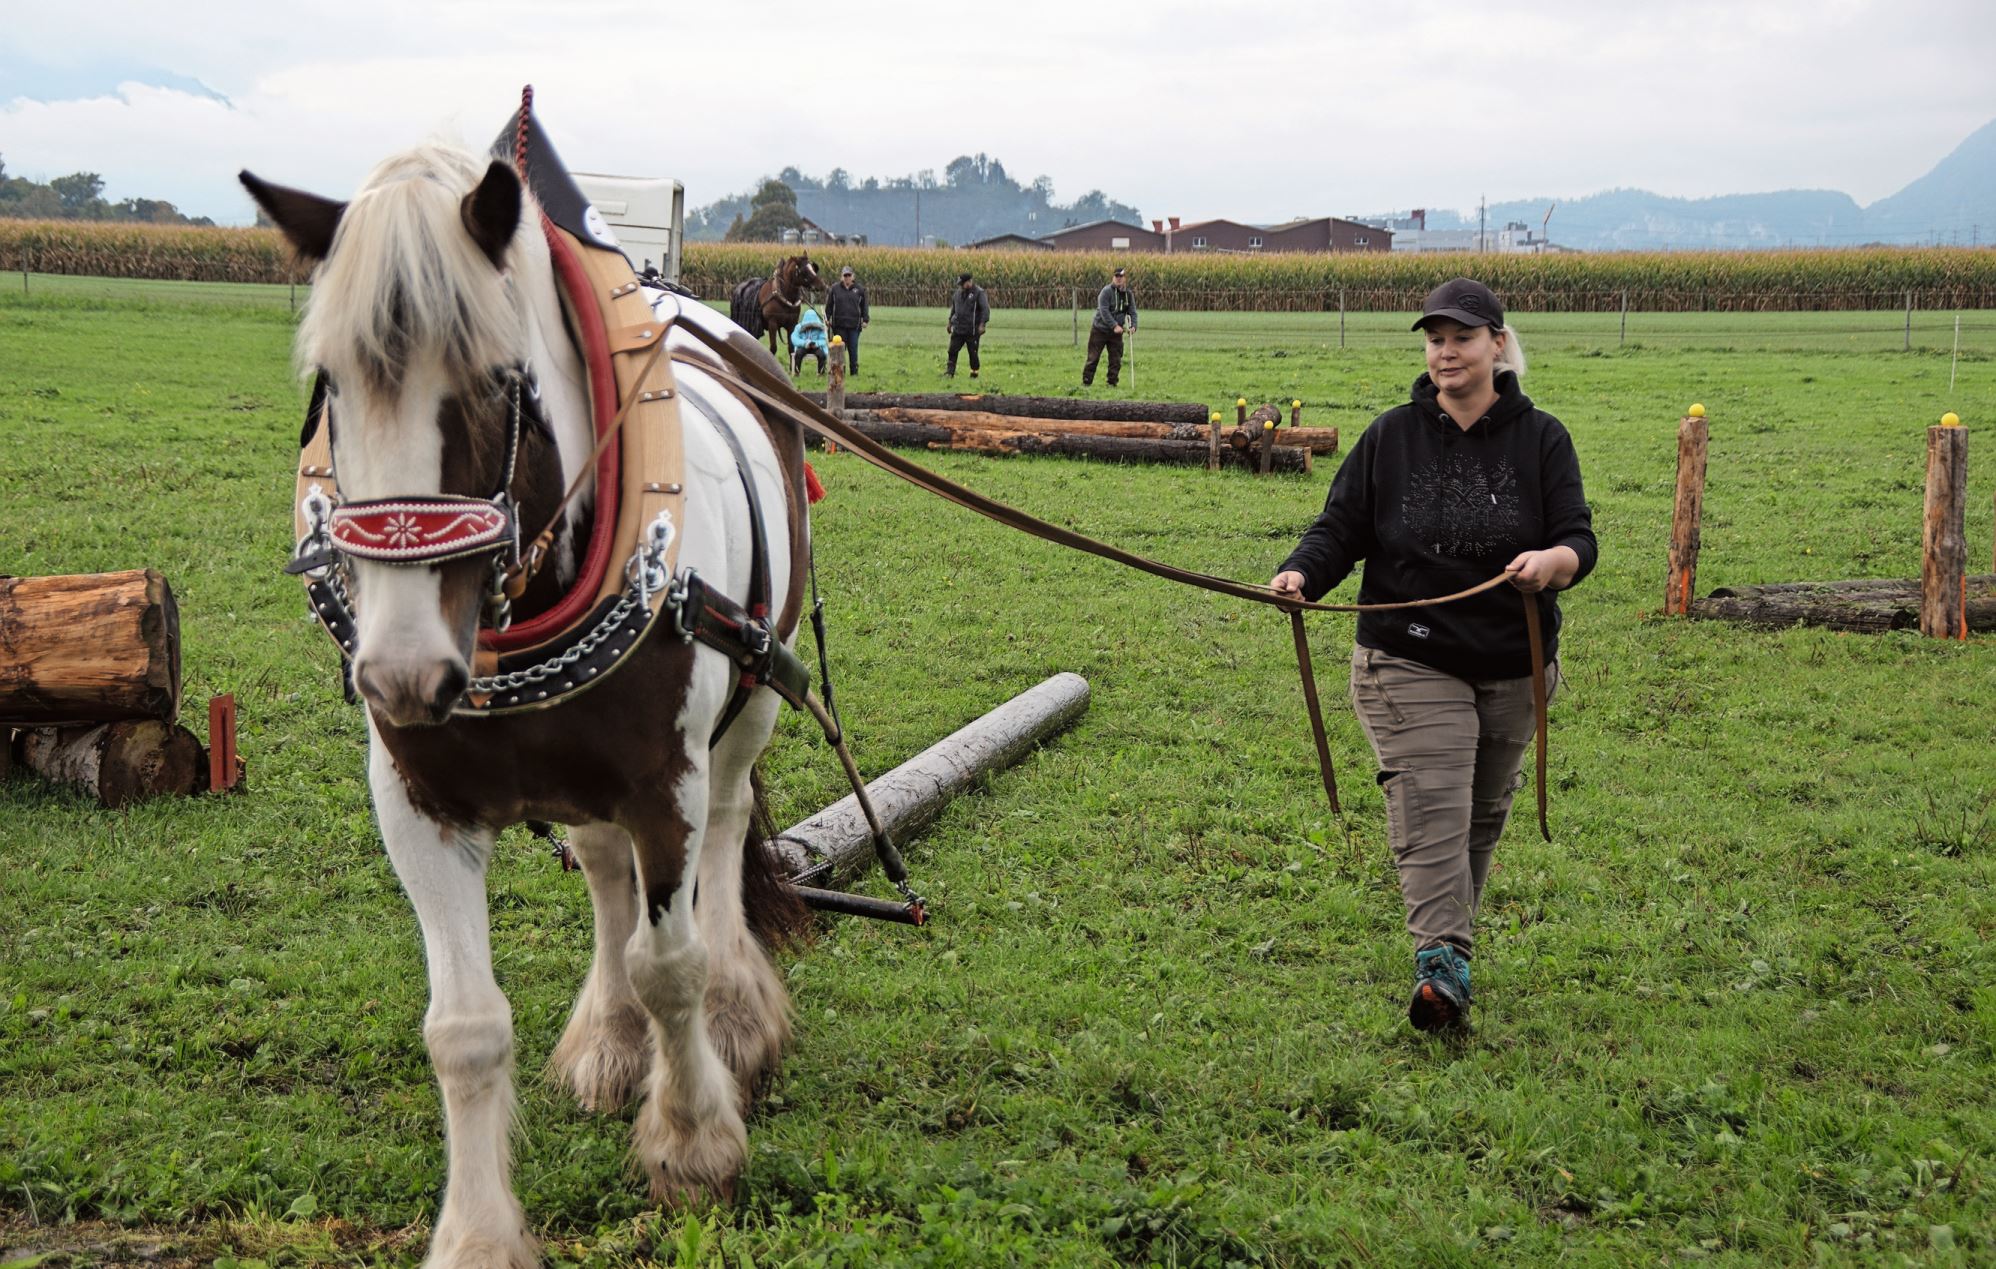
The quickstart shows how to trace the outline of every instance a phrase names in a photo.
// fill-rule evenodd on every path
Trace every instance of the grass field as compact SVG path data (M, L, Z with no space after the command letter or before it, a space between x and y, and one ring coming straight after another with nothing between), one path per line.
M742 1204L681 1217L651 1209L626 1164L627 1122L586 1116L535 1081L587 964L587 895L516 830L504 839L491 876L495 956L514 1009L523 1097L516 1184L557 1263L1210 1265L1991 1263L1996 1179L1996 646L1658 620L1677 416L1698 399L1714 420L1701 584L1917 574L1925 426L1953 408L1979 433L1996 419L1996 359L1970 349L1950 394L1948 350L1801 338L1774 314L1708 345L1533 335L1529 390L1575 434L1603 548L1599 571L1567 599L1566 693L1553 711L1551 846L1516 824L1501 849L1477 949L1478 1029L1461 1043L1421 1038L1403 1020L1410 964L1369 756L1341 693L1349 620L1312 623L1349 812L1325 811L1282 619L1010 535L840 456L816 460L830 495L816 516L842 702L861 765L877 772L1054 671L1086 674L1095 697L1080 725L954 808L908 852L937 917L927 930L836 923L786 961L799 1041L752 1133ZM181 602L188 700L237 693L249 791L111 813L24 778L0 790L0 1266L138 1259L254 1264L408 1262L419 1258L441 1180L440 1109L417 1029L427 996L417 929L372 828L359 714L340 703L333 653L281 573L301 390L290 373L288 297L78 284L0 293L0 573L161 568ZM1027 510L1179 564L1263 580L1320 504L1333 465L1301 479L936 454L936 468ZM1147 399L1304 399L1306 421L1356 428L1403 396L1420 354L1385 318L1361 347L1288 319L1157 316L1142 335L1135 388ZM996 391L1079 392L1066 314L999 315L981 382ZM867 331L859 389L940 388L941 314L893 310ZM767 762L780 823L841 794L831 756L789 717ZM1971 564L1989 560L1996 457L1978 434L1971 463Z

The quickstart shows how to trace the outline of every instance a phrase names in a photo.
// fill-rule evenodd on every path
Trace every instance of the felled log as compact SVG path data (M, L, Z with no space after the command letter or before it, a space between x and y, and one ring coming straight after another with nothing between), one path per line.
M165 578L155 570L147 569L94 575L0 578L0 724L37 725L141 719L173 720L177 713L180 689L180 645L176 604Z
M869 416L884 422L927 424L945 428L1186 440L1203 440L1205 430L1198 425L1097 419L1063 419L1005 415L975 410L936 410L901 407L887 407L865 411Z
M72 785L95 797L104 807L117 808L155 796L192 794L206 788L206 758L199 740L184 727L153 718L56 728L39 728L25 732L21 741L21 765L50 780Z
M1022 454L1086 457L1105 461L1204 466L1208 460L1208 449L1204 442L1073 434L1044 434L1022 431L1006 432L880 421L872 412L848 411L847 422L868 436L884 444L903 447L977 452L995 456ZM1275 471L1308 473L1311 469L1311 456L1307 450L1277 446L1274 458ZM1258 457L1249 451L1223 450L1223 465L1255 469Z
M989 773L1016 764L1036 746L1077 719L1089 703L1090 687L1082 676L1064 672L1050 678L977 719L867 785L868 795L892 840L901 844L931 824L949 803ZM813 885L832 883L866 869L875 857L869 826L855 796L849 795L779 834L771 844L795 882Z
M1060 397L930 393L848 393L844 401L848 410L876 410L890 408L972 410L1015 417L1203 424L1208 420L1205 406L1193 403L1137 402ZM813 392L805 394L822 405L826 394Z
M1273 433L1278 448L1286 446L1309 450L1312 454L1336 454L1340 445L1340 434L1337 428L1307 428L1281 427ZM1257 442L1254 432L1237 428L1227 435L1228 443L1236 449L1248 449Z
M1693 618L1723 619L1764 626L1788 626L1798 623L1863 633L1919 628L1922 584L1916 579L1860 579L1815 583L1784 583L1715 589L1708 597L1693 600L1689 612ZM1968 629L1972 632L1996 631L1996 574L1966 577Z

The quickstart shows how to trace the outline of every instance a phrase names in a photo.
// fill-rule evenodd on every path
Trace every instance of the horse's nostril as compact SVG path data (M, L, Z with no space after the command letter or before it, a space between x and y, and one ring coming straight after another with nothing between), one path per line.
M463 695L469 683L470 676L467 667L460 663L452 662L440 671L433 703L439 716L449 712Z

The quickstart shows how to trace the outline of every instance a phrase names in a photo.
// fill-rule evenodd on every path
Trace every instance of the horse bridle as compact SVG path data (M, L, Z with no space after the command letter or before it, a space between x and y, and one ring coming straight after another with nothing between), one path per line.
M516 365L494 370L507 396L506 447L497 488L489 497L445 494L415 494L349 501L331 493L314 484L302 503L309 526L285 572L316 576L344 570L348 560L356 559L398 567L429 566L489 554L493 565L484 603L484 621L496 630L505 630L511 621L511 604L504 581L520 567L521 551L520 511L512 493L525 418L530 415L538 431L551 432L540 404L539 386L529 366ZM302 443L308 441L322 414L330 441L336 392L330 376L321 368L316 379Z

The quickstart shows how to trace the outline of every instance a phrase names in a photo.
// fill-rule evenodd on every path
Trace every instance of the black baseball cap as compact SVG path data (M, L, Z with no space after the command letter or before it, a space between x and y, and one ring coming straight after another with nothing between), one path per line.
M968 272L962 272L959 277L959 283L967 283L972 281L972 274Z
M1486 325L1501 329L1505 322L1503 308L1497 297L1484 284L1468 278L1456 278L1436 287L1425 299L1421 316L1410 329L1421 330L1432 318L1446 318L1471 327Z
M1113 277L1122 277L1126 275L1126 268L1120 266L1113 269Z

